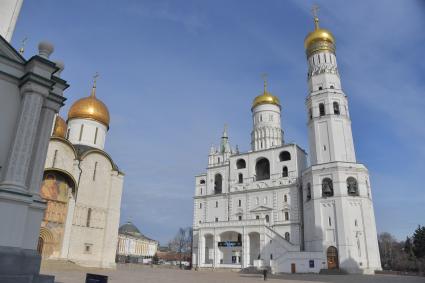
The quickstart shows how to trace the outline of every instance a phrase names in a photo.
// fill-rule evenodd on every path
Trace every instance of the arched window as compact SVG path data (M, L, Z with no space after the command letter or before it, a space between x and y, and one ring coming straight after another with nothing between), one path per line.
M203 180L200 180L200 184L205 184L205 180L201 179Z
M334 195L333 188L333 183L331 179L329 178L324 178L322 181L322 196L325 197L329 197Z
M246 163L244 159L238 159L236 163L237 169L242 169L246 168Z
M307 185L307 191L306 195L307 201L311 200L311 186L309 182Z
M320 103L319 106L319 110L320 116L324 116L325 114L325 105L322 103Z
M244 174L240 173L238 175L238 183L241 183L239 184L243 183L243 175Z
M279 155L279 159L282 163L282 161L287 161L291 160L291 154L287 151L282 151Z
M221 174L217 174L215 175L214 188L214 193L217 194L221 194L222 192L222 178Z
M331 84L330 89L334 89L334 86L332 85Z
M346 181L347 183L347 191L348 195L353 196L358 196L359 194L358 189L358 185L357 180L353 177L348 177Z
M285 193L284 197L284 201L286 204L287 200L287 195Z
M284 213L285 221L288 221L289 219L289 212L287 211Z
M266 223L269 223L269 215L266 215L265 217Z
M270 164L267 158L262 158L258 160L255 167L256 173L256 180L258 181L263 180L270 179Z
M323 88L321 86L317 89L319 90L323 90Z
M282 177L288 177L288 169L285 165L282 170Z
M288 232L286 232L284 238L285 236L285 238L289 243L290 239L290 233Z
M91 208L88 208L87 215L86 223L86 227L90 227L91 218L92 210Z
M312 109L310 107L309 109L309 119L311 120L313 117Z
M333 106L334 114L339 115L340 115L340 110L338 102L334 101L336 102L333 102Z

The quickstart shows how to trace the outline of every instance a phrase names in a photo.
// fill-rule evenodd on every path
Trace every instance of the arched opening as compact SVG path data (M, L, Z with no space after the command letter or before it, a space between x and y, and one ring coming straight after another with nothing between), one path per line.
M287 240L289 243L290 239L290 233L288 232L286 232L284 236L285 240Z
M238 159L236 163L237 169L242 169L246 168L246 163L244 159Z
M203 180L200 180L200 184L205 184L205 180L201 179Z
M269 223L270 219L269 220L269 215L266 215L265 217L266 223Z
M348 177L346 181L347 183L347 191L348 195L353 196L358 196L359 194L358 189L358 185L357 180L353 177Z
M288 169L285 165L282 169L282 177L288 177Z
M338 252L336 247L332 246L329 246L327 250L327 259L328 269L337 269L339 268L338 257Z
M284 197L284 201L286 204L287 200L287 195L285 193Z
M322 181L322 196L325 197L330 197L334 195L333 187L333 183L331 179L329 178L324 178Z
M222 192L222 176L221 174L217 174L215 175L214 184L214 193L217 194L221 194Z
M291 160L291 156L289 152L288 151L284 151L282 152L281 152L279 156L279 160L282 162L283 161L287 161Z
M335 101L334 103L333 101L333 106L334 114L339 115L340 115L340 110L339 103Z
M262 158L257 161L255 169L256 171L256 179L257 181L270 179L270 164L267 158Z
M218 243L218 247L219 251L217 255L219 259L220 264L233 265L242 265L242 236L240 233L233 231L227 231L220 234L220 242Z
M241 183L239 184L243 183L243 175L244 174L240 173L238 175L238 183Z
M325 114L325 105L322 103L320 103L319 106L319 110L320 116L324 116Z
M331 84L330 89L334 89L334 86L332 85Z

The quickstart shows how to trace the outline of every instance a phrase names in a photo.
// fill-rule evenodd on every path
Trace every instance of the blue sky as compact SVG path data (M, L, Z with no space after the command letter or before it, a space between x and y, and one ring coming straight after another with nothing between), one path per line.
M100 72L97 95L109 106L111 120L106 149L126 174L120 222L131 220L147 235L165 244L181 226L192 225L194 175L206 170L208 149L213 143L218 144L224 123L229 124L230 142L245 151L249 149L251 125L250 106L253 98L262 91L261 73L269 73L269 90L280 98L282 105L282 122L286 142L294 142L308 150L304 101L307 94L306 74L307 70L303 45L304 37L313 27L310 11L313 1L252 0L236 1L213 0L87 1L26 0L23 6L12 43L18 49L24 36L28 37L25 56L29 57L36 53L38 42L47 39L56 46L51 59L65 61L65 70L62 75L72 86L65 92L68 99L60 114L65 117L70 104L79 98L89 94L93 73ZM315 1L321 8L319 14L322 26L331 30L337 39L337 55L343 88L349 99L357 159L370 169L378 232L389 231L401 240L419 225L425 225L425 200L423 175L425 171L425 62L423 58L425 39L425 3L419 0L403 1Z

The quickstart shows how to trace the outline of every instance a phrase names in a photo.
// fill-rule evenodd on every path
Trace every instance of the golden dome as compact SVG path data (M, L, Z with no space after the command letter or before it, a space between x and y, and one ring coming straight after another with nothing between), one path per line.
M259 105L264 104L272 104L276 105L280 107L280 102L278 97L273 95L267 91L266 86L267 88L267 84L265 80L264 82L264 90L262 94L256 97L253 101L252 108L254 108Z
M91 95L88 97L82 98L78 100L73 104L69 110L68 115L68 121L72 119L78 118L89 119L95 120L106 125L109 129L110 118L108 109L104 103L98 99L97 99L95 94L96 90L95 84L92 89Z
M67 125L64 119L62 119L58 114L56 118L52 135L53 136L64 138L66 137L67 127Z
M329 30L320 28L319 25L319 20L316 16L314 19L315 23L315 30L309 33L306 37L304 42L304 46L307 51L311 48L314 43L319 42L324 43L318 48L321 50L329 50L334 51L335 49L334 44L335 46L335 39L331 32ZM316 50L312 50L310 51L314 51Z

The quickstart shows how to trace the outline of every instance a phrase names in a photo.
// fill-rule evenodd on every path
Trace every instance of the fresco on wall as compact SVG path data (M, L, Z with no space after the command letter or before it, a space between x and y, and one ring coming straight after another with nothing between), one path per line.
M68 202L73 190L73 184L69 177L59 172L45 172L42 185L40 191L40 196L47 201L47 205L41 226L51 237L47 238L41 234L40 237L42 244L39 252L44 258L55 257L59 256L61 250L63 235L64 235L66 218L68 210Z

